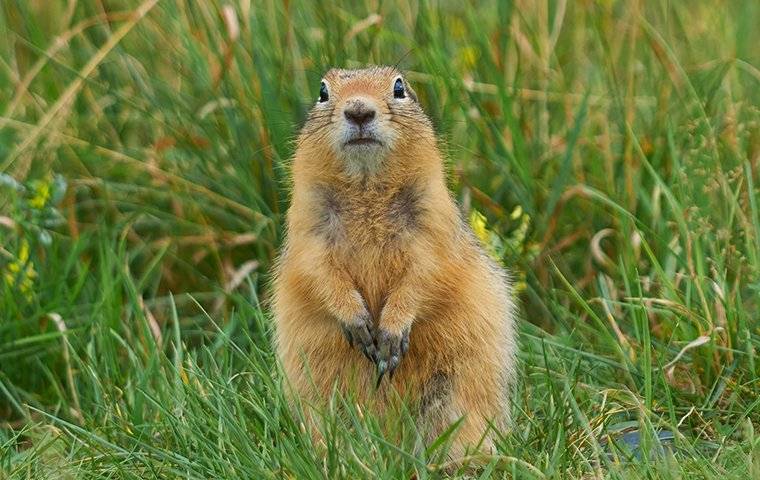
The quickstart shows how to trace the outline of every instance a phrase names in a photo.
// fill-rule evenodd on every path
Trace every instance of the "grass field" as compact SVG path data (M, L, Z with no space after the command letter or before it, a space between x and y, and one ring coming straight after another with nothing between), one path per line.
M0 4L0 478L441 478L445 473L448 436L426 449L417 446L412 418L400 420L401 445L385 440L375 419L345 404L350 429L325 412L326 453L312 447L297 415L287 409L270 343L271 323L266 306L268 274L282 237L292 142L328 67L394 63L405 69L444 142L452 188L482 240L516 274L521 307L519 384L512 403L514 426L499 442L499 452L480 469L452 473L477 478L760 478L760 43L760 5L757 1L529 0L472 2L368 0L331 2L128 0L52 1L3 0Z

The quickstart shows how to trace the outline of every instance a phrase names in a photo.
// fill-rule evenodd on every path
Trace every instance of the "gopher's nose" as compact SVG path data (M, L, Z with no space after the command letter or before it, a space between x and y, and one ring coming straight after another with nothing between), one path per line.
M347 104L344 109L344 117L350 122L355 124L360 128L375 118L376 112L374 108L361 100L355 100L348 103Z

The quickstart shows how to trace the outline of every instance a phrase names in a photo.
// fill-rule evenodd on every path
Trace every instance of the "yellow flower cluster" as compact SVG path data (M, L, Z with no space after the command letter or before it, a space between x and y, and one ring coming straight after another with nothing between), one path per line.
M510 220L517 223L516 227L512 229L509 236L503 238L495 232L488 228L486 217L474 208L470 213L469 222L474 233L481 242L489 255L497 262L502 263L503 256L507 252L516 255L532 257L537 253L537 247L534 243L527 244L526 240L531 218L519 205L510 213ZM516 269L514 265L509 266L515 278L514 287L515 293L520 293L527 288L525 271Z
M33 293L34 282L37 276L33 263L30 260L30 249L29 244L26 240L22 240L20 248L16 258L6 266L3 276L4 282L11 288L16 287L27 300L31 301Z
M52 184L51 181L38 181L40 180L32 182L33 195L28 204L33 208L40 209L44 208L51 197L51 188Z

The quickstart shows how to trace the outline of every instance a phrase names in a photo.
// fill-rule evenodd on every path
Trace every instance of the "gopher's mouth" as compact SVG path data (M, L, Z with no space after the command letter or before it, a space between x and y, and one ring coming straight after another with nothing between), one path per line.
M343 146L379 146L383 143L375 138L371 137L356 137L358 138L353 138L345 142Z

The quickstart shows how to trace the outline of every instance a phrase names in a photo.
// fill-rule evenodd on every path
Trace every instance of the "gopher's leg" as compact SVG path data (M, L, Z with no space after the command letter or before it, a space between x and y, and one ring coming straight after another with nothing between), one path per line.
M355 402L362 406L368 400L363 396L372 391L371 386L374 376L374 368L358 351L350 347L346 341L336 332L333 340L317 346L312 343L310 352L301 350L300 355L293 355L282 360L286 376L286 383L284 387L291 402L298 401L302 415L303 423L301 427L311 437L313 445L321 452L326 451L327 446L324 431L324 415L334 415L333 406L340 410L342 401Z
M509 414L503 368L492 355L488 358L476 358L459 368L454 381L450 415L454 417L464 417L464 420L453 445L451 454L455 458L470 454L491 454L496 452L493 442L493 427L500 430L504 428Z
M501 428L505 427L508 410L503 383L500 378L498 366L494 364L493 359L471 359L466 366L460 365L451 375L442 371L433 374L423 388L420 410L428 442L434 440L455 422L462 418L462 423L455 434L450 455L454 459L460 459L467 455L487 454L494 453L491 428Z
M291 401L298 399L305 417L305 428L314 433L322 423L322 415L328 413L331 403L340 409L342 401L363 406L370 404L377 395L374 387L376 378L374 365L358 350L350 345L343 336L339 326L332 318L318 312L307 313L297 316L286 317L297 321L283 321L280 325L280 340L277 345L285 376L284 388ZM312 438L320 438L317 434Z

